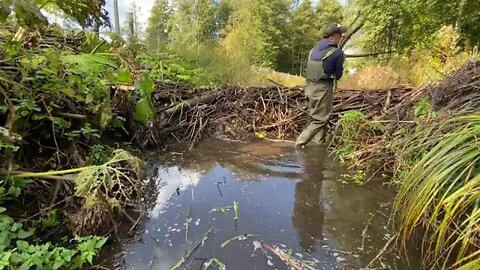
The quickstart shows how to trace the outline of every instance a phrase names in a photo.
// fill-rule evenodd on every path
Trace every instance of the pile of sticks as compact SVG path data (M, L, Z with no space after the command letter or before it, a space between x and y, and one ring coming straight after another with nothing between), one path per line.
M303 89L299 88L267 87L246 88L237 86L225 86L217 88L201 88L172 83L159 83L153 97L156 114L149 126L135 126L135 137L138 143L144 147L160 146L173 141L186 141L194 143L204 137L219 133L232 138L239 138L260 132L267 133L271 138L282 139L297 136L309 121ZM455 111L470 112L480 109L480 62L471 62L458 71L448 76L444 81L417 89L405 87L377 90L336 90L333 105L333 111L330 125L331 129L336 126L341 115L350 110L359 110L370 119L388 120L392 122L412 119L414 105L423 97L429 98L436 111L443 112Z
M156 114L151 124L143 127L135 127L137 141L143 146L158 146L173 140L180 141L196 142L203 137L218 133L234 138L252 135L258 132L267 132L271 138L283 139L295 136L300 133L309 120L303 89L299 88L265 87L244 88L236 86L226 86L218 88L194 88L184 85L163 83L158 85L153 97ZM342 114L350 110L359 110L370 118L379 117L389 112L398 104L410 98L413 90L406 87L374 91L340 90L335 93L332 116L330 126L334 127Z
M478 111L480 107L480 61L473 62L470 62L457 71L447 76L443 81L438 84L426 87L426 92L427 90L435 108L437 108L443 111L454 111L471 112Z

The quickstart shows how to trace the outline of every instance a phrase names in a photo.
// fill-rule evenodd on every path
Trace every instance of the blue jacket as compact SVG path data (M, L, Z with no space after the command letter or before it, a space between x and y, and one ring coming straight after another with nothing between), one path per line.
M310 58L310 60L316 61L320 61L326 54L331 48L336 50L328 58L324 60L324 70L327 75L333 75L338 81L342 77L344 68L345 55L343 51L340 49L328 39L322 39L313 49Z

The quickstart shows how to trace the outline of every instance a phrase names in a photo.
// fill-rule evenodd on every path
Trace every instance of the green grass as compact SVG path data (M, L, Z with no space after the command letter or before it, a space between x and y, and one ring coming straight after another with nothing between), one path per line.
M419 227L423 227L423 251L425 262L429 262L429 266L437 268L476 269L480 267L479 237L480 231L480 114L467 116L451 119L437 125L435 130L426 130L429 136L424 138L424 142L414 144L416 149L423 148L430 149L422 159L403 177L395 204L395 209L398 220L400 235L404 240L408 239L416 232ZM453 265L448 265L453 260Z

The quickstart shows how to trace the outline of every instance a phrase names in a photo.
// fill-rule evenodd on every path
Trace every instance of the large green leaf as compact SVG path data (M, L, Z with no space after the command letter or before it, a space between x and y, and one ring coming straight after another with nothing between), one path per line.
M154 82L152 81L148 72L145 72L141 75L143 76L142 80L137 83L136 92L140 99L137 103L135 109L135 114L134 116L135 120L145 123L153 117L154 113L152 104L151 100L151 96L154 91L155 87Z
M72 71L77 73L90 74L98 74L106 71L109 67L114 68L118 68L118 63L114 56L109 54L80 54L78 55L67 55L62 57L61 59L64 64L69 66Z
M128 84L132 84L132 75L128 69L121 67L117 72L115 80L116 83Z
M135 112L134 119L143 123L147 122L153 117L154 113L149 99L145 97L142 97L135 107Z
M142 75L143 78L142 79L139 83L140 90L144 93L142 94L145 95L149 97L150 99L150 96L153 92L155 88L154 82L151 80L150 75L148 72L144 72Z

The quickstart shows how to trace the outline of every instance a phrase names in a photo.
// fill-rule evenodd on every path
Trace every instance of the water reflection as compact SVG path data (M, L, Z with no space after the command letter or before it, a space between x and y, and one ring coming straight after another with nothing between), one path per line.
M175 196L180 196L182 192L188 188L191 190L198 184L201 178L201 173L194 171L184 170L179 167L175 166L167 169L159 169L156 178L156 183L161 183L162 180L165 181L168 179L168 184L164 185L157 196L156 202L154 208L149 212L151 218L157 218L162 212L168 206L169 200Z
M323 172L325 167L321 159L317 155L325 152L314 152L310 149L300 152L300 157L304 168L304 172L302 176L302 180L296 184L295 193L295 199L294 208L292 216L292 222L299 234L299 244L302 249L310 252L315 251L316 241L323 239L324 212L323 201L322 187L324 179Z

